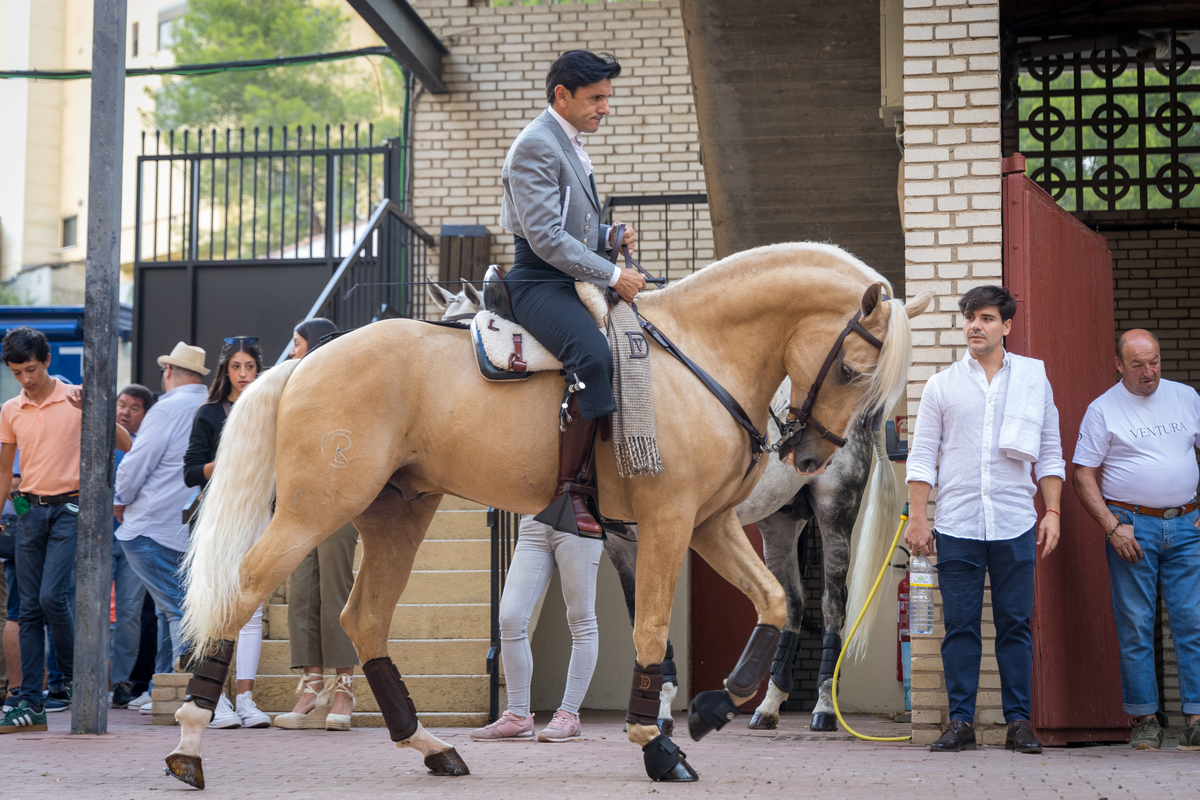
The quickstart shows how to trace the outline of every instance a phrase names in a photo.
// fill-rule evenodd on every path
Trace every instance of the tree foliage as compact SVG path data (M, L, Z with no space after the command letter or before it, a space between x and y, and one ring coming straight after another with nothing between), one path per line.
M402 73L390 58L365 58L348 61L219 73L203 76L164 79L161 89L147 91L156 101L152 122L158 129L288 127L363 122L373 122L380 136L394 136L398 130L399 104L403 89ZM175 21L173 52L177 64L215 63L348 50L350 19L335 5L317 0L190 0L187 14Z

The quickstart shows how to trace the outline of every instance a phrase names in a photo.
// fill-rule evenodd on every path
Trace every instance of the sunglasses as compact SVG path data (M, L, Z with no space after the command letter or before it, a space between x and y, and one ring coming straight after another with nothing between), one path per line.
M260 339L257 337L228 337L223 340L225 345L236 346L253 346L257 344Z

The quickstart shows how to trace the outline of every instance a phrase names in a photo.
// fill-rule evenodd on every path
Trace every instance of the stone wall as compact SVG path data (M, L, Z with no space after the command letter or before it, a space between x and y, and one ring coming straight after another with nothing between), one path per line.
M497 225L502 194L501 170L508 147L523 127L546 108L544 78L553 60L563 51L580 48L613 53L624 69L615 83L610 115L597 134L582 137L594 164L601 202L610 195L649 195L705 192L705 178L699 156L698 133L678 0L500 7L477 7L467 0L415 0L414 6L451 51L443 59L443 78L451 93L443 95L422 94L414 113L414 211L417 222L436 237L442 224L484 224L493 234L492 262L511 264L512 238ZM672 245L671 274L676 278L678 261L701 267L712 259L711 229L706 205L697 206L695 217L676 206L665 221L661 207L643 210L639 260L654 273L663 271L668 223ZM617 218L637 225L637 210L618 208ZM429 264L438 264L437 253L430 253Z
M914 362L909 389L909 414L915 418L924 381L962 356L965 346L959 327L958 298L971 287L1002 281L1000 148L999 7L997 0L904 0L904 210L907 297L930 289L938 296L933 309L914 320ZM939 649L943 632L939 611L938 628L933 636L912 638L913 741L919 743L932 742L947 722L947 701ZM989 594L984 596L984 649L977 714L981 742L1001 743L1004 736L999 694L999 677L994 655Z

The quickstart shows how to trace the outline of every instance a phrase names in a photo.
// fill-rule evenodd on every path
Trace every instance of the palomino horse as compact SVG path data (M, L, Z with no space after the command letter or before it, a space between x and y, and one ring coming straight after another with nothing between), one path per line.
M365 327L269 371L250 386L231 412L187 558L185 633L196 657L187 700L175 716L181 727L180 746L166 758L169 772L194 786L202 786L201 739L226 677L235 635L268 593L289 576L307 552L351 518L359 531L365 555L342 617L394 742L419 750L434 774L465 775L468 768L453 748L425 731L387 648L390 619L408 580L414 558L443 493L522 513L538 513L554 495L558 445L557 412L564 388L558 374L543 372L517 385L488 384L479 376L466 332L409 320L387 320ZM881 298L882 276L834 246L790 243L735 254L641 300L642 313L731 394L759 430L765 429L771 397L786 375L797 388L822 383L814 403L804 403L804 388L793 393L792 404L803 404L808 427L793 426L793 462L801 471L814 472L835 453L837 438L863 410L890 408L904 389L911 356L909 317L925 306ZM765 675L787 614L783 590L743 537L734 508L751 493L766 464L749 446L747 433L685 365L655 347L651 353L658 446L666 471L658 476L620 479L611 444L597 442L596 468L602 514L639 523L640 545L634 642L637 655L627 737L642 748L647 774L655 780L696 780L696 774L655 721L675 581L689 545L751 598L760 622L726 688L696 697L690 730L695 739L722 725Z
M763 538L766 566L781 583L787 599L788 618L773 661L766 695L748 723L751 729L775 729L780 705L792 691L794 664L806 602L797 550L798 539L812 517L819 519L822 540L824 649L818 680L820 693L812 713L811 730L837 731L836 716L832 706L832 672L841 648L841 636L847 616L853 619L864 604L893 532L894 517L898 511L898 486L892 466L882 454L871 466L877 436L867 425L853 425L846 442L820 475L802 475L781 460L772 459L750 496L735 509L741 525L757 523ZM610 535L604 547L619 576L631 622L634 618L637 541ZM659 712L660 726L666 733L672 725L670 707L677 686L665 681ZM850 576L851 537L868 484L870 489ZM771 405L781 417L791 395L791 382L785 379ZM851 650L862 654L874 614L865 617ZM773 418L768 429L774 441L781 433Z

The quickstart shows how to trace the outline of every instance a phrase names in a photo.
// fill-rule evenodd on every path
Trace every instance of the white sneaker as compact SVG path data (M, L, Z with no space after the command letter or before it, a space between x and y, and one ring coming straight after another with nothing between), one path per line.
M234 709L227 696L222 693L213 717L207 727L219 729L232 728L240 727L242 723L240 718Z
M145 715L152 715L153 711L153 702L147 702L137 708L138 713Z
M271 726L271 718L257 707L249 690L236 696L236 714L239 718L242 726L249 728L266 728Z
M140 708L144 705L149 704L152 700L150 693L146 691L128 704L128 708Z

